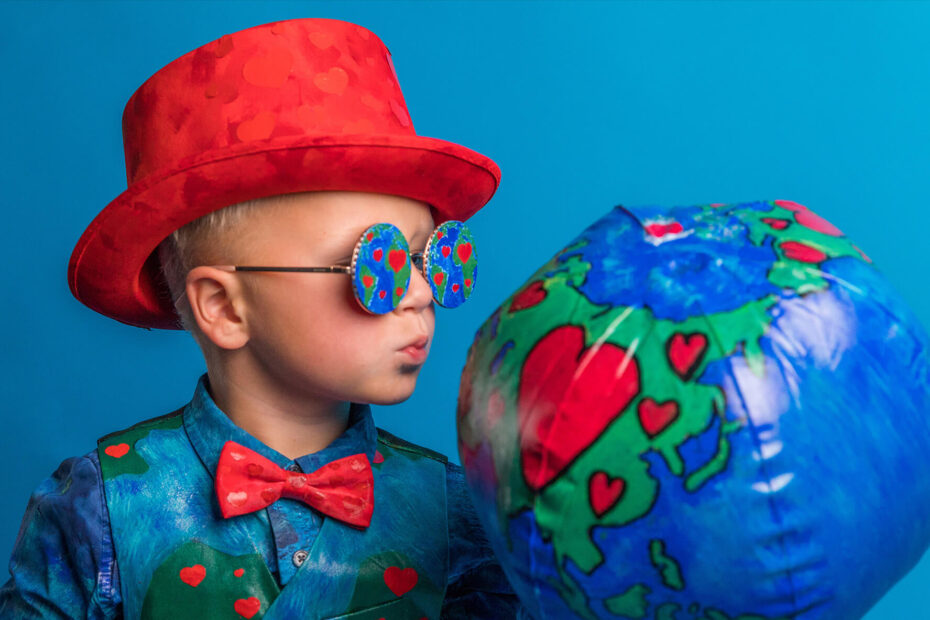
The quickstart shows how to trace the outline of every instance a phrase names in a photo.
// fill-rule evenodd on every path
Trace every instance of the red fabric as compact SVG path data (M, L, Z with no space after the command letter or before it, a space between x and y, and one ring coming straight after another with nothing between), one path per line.
M177 328L177 317L159 278L157 261L152 253L161 241L179 227L214 210L249 199L303 191L344 190L394 194L426 202L435 209L438 221L467 219L492 198L501 177L495 162L458 144L416 135L387 48L372 32L351 23L325 19L299 19L258 26L222 37L173 61L150 78L131 97L122 116L128 188L97 216L76 244L69 266L69 285L76 298L94 310L126 323L144 327Z
M227 518L261 510L283 497L302 501L322 513L357 527L369 527L374 506L373 477L370 462L365 454L355 454L334 461L309 474L285 470L261 455L233 441L227 441L220 455L215 478L215 487L222 515Z

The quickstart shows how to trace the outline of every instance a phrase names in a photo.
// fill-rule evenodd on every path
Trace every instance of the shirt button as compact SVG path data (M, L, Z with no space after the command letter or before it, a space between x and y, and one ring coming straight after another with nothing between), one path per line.
M295 463L290 463L286 468L287 470L295 472L299 472L301 470L300 469L299 465Z
M295 552L292 557L292 562L296 567L300 567L306 560L309 554L306 550L301 549Z

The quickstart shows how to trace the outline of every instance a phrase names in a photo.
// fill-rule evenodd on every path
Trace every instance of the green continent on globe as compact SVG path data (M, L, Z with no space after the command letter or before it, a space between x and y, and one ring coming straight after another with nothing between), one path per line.
M658 485L642 455L651 450L659 454L687 491L697 493L707 481L726 470L730 446L728 436L746 427L746 419L726 420L726 397L721 386L696 382L710 363L740 355L756 375L764 374L764 358L759 342L773 322L769 310L780 301L774 292L752 299L733 297L733 307L679 319L658 318L651 308L596 303L582 291L593 265L585 259L588 243L583 236L544 265L481 327L467 359L460 398L459 437L465 453L489 443L498 493L498 518L505 533L509 518L531 509L544 540L551 541L562 583L553 584L581 617L593 617L582 590L565 569L566 557L589 575L605 560L593 537L594 526L620 528L647 515L657 499ZM779 201L766 210L710 205L701 207L690 234L719 240L721 221L755 247L770 247L769 262L759 267L776 290L802 295L830 287L816 263L843 256L869 260L831 225L800 205ZM716 424L717 449L704 463L687 475L679 449L686 440L709 431ZM665 586L680 589L687 578L660 544L649 549ZM650 589L636 583L619 596L608 599L608 609L634 618ZM494 379L470 383L477 368ZM688 232L665 222L659 236L667 230L685 236ZM710 620L727 617L708 609L701 617ZM654 617L673 617L666 607ZM537 441L512 441L530 436Z

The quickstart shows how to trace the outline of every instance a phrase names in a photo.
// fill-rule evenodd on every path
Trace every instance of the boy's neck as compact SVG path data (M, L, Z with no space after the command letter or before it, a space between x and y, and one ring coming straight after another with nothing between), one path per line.
M211 369L208 373L210 393L215 403L235 424L266 445L292 460L325 449L347 429L351 403L318 399L291 398L281 390L271 388L259 380L245 381L232 379L228 374Z

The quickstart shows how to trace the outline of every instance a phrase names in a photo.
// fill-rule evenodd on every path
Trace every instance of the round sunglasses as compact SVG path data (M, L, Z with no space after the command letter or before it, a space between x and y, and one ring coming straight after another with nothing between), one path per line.
M455 308L464 303L474 291L477 278L477 258L474 240L467 226L462 221L448 220L434 229L423 252L411 253L406 238L398 228L388 223L373 224L363 232L355 246L350 264L324 267L229 266L222 266L233 271L258 272L341 273L350 275L355 298L364 309L373 314L386 314L396 309L408 290L413 266L420 271L431 287L434 301L446 308Z

